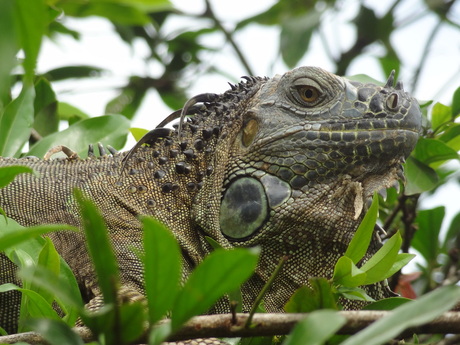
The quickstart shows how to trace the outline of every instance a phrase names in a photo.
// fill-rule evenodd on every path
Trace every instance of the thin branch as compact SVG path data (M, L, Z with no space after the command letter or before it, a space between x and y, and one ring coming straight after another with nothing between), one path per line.
M175 341L200 338L221 337L239 337L268 336L288 334L297 323L309 315L299 313L293 314L276 313L270 314L256 314L253 319L252 327L248 328L244 327L249 314L236 314L237 324L232 324L232 314L223 314L199 316L194 317L188 322L167 341ZM403 335L440 333L445 334L460 334L460 312L447 312L434 320L424 325L412 328L406 330ZM387 311L340 311L339 314L346 318L347 322L337 333L342 334L354 334L368 326L374 322L391 313ZM0 336L0 344L12 344L16 342L26 342L32 345L45 343L42 336L34 332L29 332L12 335ZM95 340L88 328L84 327L77 327L73 329L86 343ZM145 343L148 336L146 333L143 338L138 340L141 343Z
M213 11L209 0L205 0L206 4L206 10L204 16L209 18L213 20L215 24L224 35L233 48L239 59L249 75L255 75L249 64L247 60L233 38L232 34L226 30Z

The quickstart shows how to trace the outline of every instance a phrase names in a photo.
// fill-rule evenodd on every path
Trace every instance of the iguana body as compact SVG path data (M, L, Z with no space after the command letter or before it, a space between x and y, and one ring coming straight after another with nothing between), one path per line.
M317 68L302 67L272 79L250 78L221 95L209 94L199 95L187 103L184 112L191 117L185 124L181 119L180 130L155 129L142 140L148 147L138 145L130 152L83 160L78 159L50 160L0 158L0 166L21 164L31 167L41 175L21 174L8 186L0 191L0 206L9 216L23 225L54 223L80 224L77 208L72 198L72 190L77 186L98 205L106 221L119 263L122 284L143 293L142 268L131 248L141 248L142 236L139 215L152 215L167 225L175 235L182 249L186 272L190 272L212 249L204 236L210 236L224 248L260 246L262 253L255 275L242 287L244 309L248 309L282 257L286 255L290 258L263 301L268 312L278 312L295 290L314 276L331 277L334 264L344 252L363 216L363 206L376 190L392 186L402 175L401 164L415 146L420 128L420 110L416 101L404 91L399 83L394 88L392 75L385 87L350 81ZM85 295L91 298L98 292L82 233L60 232L49 235L57 249L73 270ZM373 298L383 298L391 293L381 283L367 289ZM369 254L375 252L380 244L377 234L370 245ZM223 312L229 308L222 302L214 311ZM6 304L0 294L0 309ZM192 103L203 102L199 107Z

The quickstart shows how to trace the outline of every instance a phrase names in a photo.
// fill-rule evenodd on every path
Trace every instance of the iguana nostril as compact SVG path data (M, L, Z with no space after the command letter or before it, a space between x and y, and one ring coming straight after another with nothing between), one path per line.
M398 106L399 101L398 96L396 93L392 93L387 99L386 102L386 106L391 110L395 110Z

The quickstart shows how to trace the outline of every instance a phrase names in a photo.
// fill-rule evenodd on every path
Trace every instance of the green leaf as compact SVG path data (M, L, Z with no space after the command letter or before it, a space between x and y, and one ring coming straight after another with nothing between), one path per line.
M178 295L172 313L172 329L176 330L191 317L206 311L221 297L225 294L236 289L251 276L256 266L258 257L254 252L246 249L239 248L231 250L217 250L207 256L199 266L193 271L181 290Z
M446 251L452 248L456 247L456 240L457 240L460 233L460 212L459 212L452 218L451 222L444 239L443 247Z
M59 124L59 120L57 112L57 103L56 96L49 82L44 77L39 77L35 84L35 90L36 96L34 100L34 107L35 117L33 126L37 133L42 137L58 131Z
M398 307L404 304L412 301L411 299L400 297L391 297L389 298L383 299L369 304L363 307L362 310L393 310Z
M325 344L326 340L335 334L346 322L346 318L334 311L326 310L320 310L312 313L303 320L298 323L287 338L283 345L295 345L299 344L306 345L320 345Z
M26 228L19 227L16 229L16 226L12 224L11 229L15 228L16 230L9 232L5 234L0 235L0 252L5 251L7 248L12 247L24 241L31 239L31 238L45 234L49 232L56 231L65 230L78 231L78 229L72 226L68 225L61 224L49 225L43 225ZM0 219L0 227L2 222ZM2 226L0 229L4 230Z
M155 323L165 316L166 312L172 310L173 305L178 291L181 275L181 252L176 240L170 231L162 224L158 221L148 217L142 219L144 231L144 266L145 288L149 309L149 317L151 325Z
M11 183L18 174L25 173L34 173L33 169L30 168L25 166L7 166L5 167L0 167L0 188L2 188Z
M22 321L27 318L31 317L35 318L44 317L55 320L60 320L60 318L55 311L50 303L49 303L40 295L36 292L31 290L19 287L13 284L6 284L0 285L0 293L14 290L19 291L26 297L26 301L27 305L26 308L22 309L27 311L26 315L21 314L20 321Z
M76 118L79 120L88 119L90 116L84 112L77 108L67 103L63 102L58 102L58 110L57 110L59 117L60 120L65 120L69 121L72 119Z
M140 128L136 128L132 127L134 128L130 128L130 131L136 141L139 141L143 136L149 132L147 129Z
M402 243L402 239L398 231L388 240L384 244L360 269L366 272L366 278L363 285L373 284L377 282L381 281L387 278L389 270L391 269L395 262Z
M440 140L428 138L420 138L413 153L415 158L424 163L428 165L436 162L441 163L451 159L458 159L458 154L456 151Z
M140 301L135 303L130 303L121 305L119 310L120 316L121 340L121 344L130 344L137 340L143 334L146 320L145 304L144 306Z
M101 75L105 70L102 68L86 65L76 65L72 66L66 66L53 69L48 71L43 74L48 80L53 81L61 81L67 79L94 77Z
M460 87L458 87L454 93L453 96L451 109L452 111L452 118L456 118L459 114L460 116Z
M412 247L415 249L430 263L436 262L440 250L439 237L440 232L445 213L445 206L441 206L431 209L418 211L416 222L418 225L418 229L411 242Z
M280 50L283 60L289 68L295 67L306 52L309 46L312 35L317 28L320 22L321 14L315 10L312 10L302 15L293 16L286 20L281 24L280 45Z
M341 256L337 262L334 268L333 279L334 284L347 286L348 287L356 287L361 285L365 282L366 278L366 273L362 270L357 267L350 258L346 256Z
M375 300L368 295L363 289L356 287L339 286L336 291L343 297L352 300L356 300L370 302L374 302Z
M443 125L451 121L452 117L452 115L451 108L445 105L440 103L436 103L433 107L432 109L431 116L432 127L435 132L437 132L441 127Z
M36 332L42 335L47 342L52 345L60 345L64 344L69 345L83 345L84 343L82 339L67 325L61 321L48 319L35 319L31 320L28 320L27 325Z
M405 164L405 174L407 178L407 181L404 192L405 195L410 195L417 194L434 189L438 185L439 178L437 174L434 169L423 163L418 160L410 155Z
M396 257L396 258L391 268L387 271L386 276L384 279L388 278L393 275L400 270L409 263L412 259L416 257L416 255L415 254L403 253L399 253Z
M34 87L28 86L24 86L19 96L10 103L4 110L3 114L0 115L0 156L17 156L28 139L30 134L34 118L34 114L33 103L35 95Z
M344 341L341 345L377 345L385 343L396 337L407 328L417 326L431 321L454 306L460 298L460 287L454 286L445 286L422 296L413 302L407 303L397 308L390 314L375 322L363 330Z
M50 135L44 138L32 146L28 154L39 157L43 157L49 149L57 145L63 145L68 147L75 151L81 156L87 156L88 144L92 143L95 144L99 142L112 145L115 149L121 149L125 143L129 127L129 120L122 116L118 115L107 115L80 121L76 123L64 130Z
M372 203L358 228L351 241L344 255L351 259L354 264L358 263L363 257L367 251L371 239L373 234L378 214L378 198L375 194L373 197Z
M98 284L103 295L105 304L116 304L116 290L119 284L119 279L117 262L114 254L112 248L104 221L99 211L93 203L88 198L84 197L81 191L75 190L75 197L79 203L88 250L92 259L98 279Z
M298 289L291 297L284 307L285 311L290 313L303 312L311 312L320 309L337 309L336 297L333 295L331 283L325 278L312 278L308 280L311 287L305 286Z
M11 81L11 77L10 75L11 71L17 63L15 58L19 45L19 35L16 20L16 11L15 0L2 0L0 3L0 32L2 33L0 36L0 61L2 62L0 65L0 113L5 105L4 103L7 98Z

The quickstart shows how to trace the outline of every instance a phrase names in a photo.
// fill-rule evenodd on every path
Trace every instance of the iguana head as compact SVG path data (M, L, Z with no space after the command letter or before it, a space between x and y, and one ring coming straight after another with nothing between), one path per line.
M214 173L206 182L196 199L194 210L195 219L202 229L225 246L261 246L263 251L259 273L265 280L281 255L292 255L292 261L298 261L297 270L306 270L297 281L305 281L308 275L330 275L334 262L312 272L312 265L319 265L312 257L324 255L321 259L326 265L328 255L343 253L361 218L366 200L376 191L394 186L402 176L402 164L416 144L421 126L421 113L417 101L404 91L401 83L394 84L393 72L384 86L353 81L313 67L300 67L280 76L269 79L252 80L251 97L245 98L228 116L227 136L216 144Z

